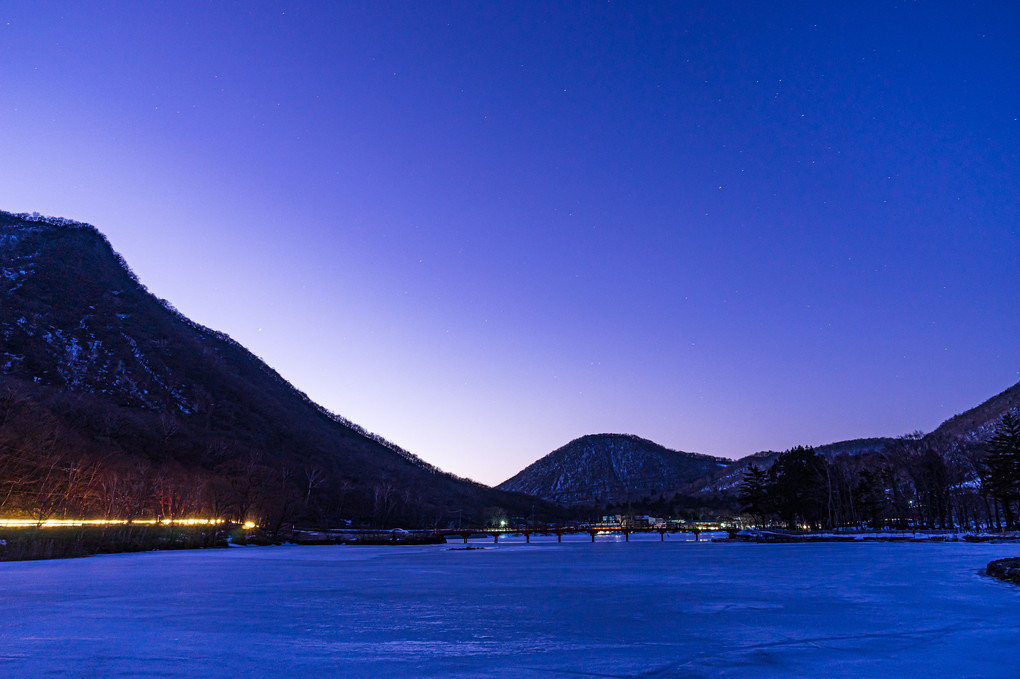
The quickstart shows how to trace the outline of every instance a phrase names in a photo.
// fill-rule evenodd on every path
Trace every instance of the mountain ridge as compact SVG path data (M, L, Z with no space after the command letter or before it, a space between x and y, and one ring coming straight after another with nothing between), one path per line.
M1020 381L970 409L948 419L923 438L930 440L954 440L965 445L984 442L989 438L996 423L1004 413L1009 412L1015 415L1020 415Z
M225 334L195 323L146 289L98 228L71 220L0 212L0 386L9 396L5 419L15 417L1 441L9 450L30 451L33 422L46 422L64 441L79 440L97 468L124 470L137 463L146 467L137 483L149 483L158 473L182 480L198 475L205 485L228 488L217 497L210 490L194 502L207 507L226 503L238 468L258 469L264 483L281 487L274 513L334 520L352 517L377 523L440 521L452 511L459 517L481 516L486 506L503 505L520 510L527 501L451 475L313 402L266 363ZM231 499L232 511L239 515L252 509L247 499ZM54 449L69 461L74 452L59 444ZM39 470L20 470L20 477L36 479ZM15 494L30 492L24 483ZM96 511L79 505L76 511Z
M945 457L980 456L982 447L991 436L999 419L1007 412L1020 416L1020 381L978 405L946 420L929 433L896 438L886 437L861 438L835 442L814 447L815 452L825 457L848 456L872 456L906 454L916 448L926 446L940 450ZM608 492L607 488L621 483L619 478L587 479L582 483L575 483L570 477L578 475L582 459L568 459L579 443L602 437L620 437L640 441L650 449L659 449L678 453L656 443L634 435L598 434L583 436L542 457L496 487L523 492L563 504L597 506L606 502L618 504L642 495L638 489ZM725 463L716 468L708 468L704 476L682 483L673 483L667 473L657 486L643 485L643 489L677 497L734 496L749 465L753 464L767 470L783 451L760 451L734 460L702 456ZM680 453L696 456L700 454Z
M674 450L632 434L588 434L558 448L492 489L446 472L316 403L229 335L192 322L167 302L148 291L98 228L73 220L0 212L0 425L0 472L15 473L2 489L7 498L24 491L33 473L2 457L4 450L65 450L76 447L126 475L133 464L148 465L141 476L195 480L220 489L195 491L191 506L231 504L238 517L247 509L220 487L241 468L259 469L260 481L288 488L272 501L295 515L333 521L346 513L366 521L439 522L453 514L481 519L487 508L499 506L528 515L534 496L569 506L628 503L656 495L732 493L748 463L767 465L780 454L766 451L736 460ZM948 419L921 440L949 455L978 453L1004 411L1020 414L1020 382L972 409ZM837 442L815 448L823 456L881 454L901 445L902 439L874 438ZM49 438L31 430L33 422L54 435Z
M5 220L12 218L31 223L85 231L97 237L125 272L130 280L180 322L201 334L214 338L229 345L246 355L247 359L257 363L262 371L275 382L291 391L305 403L329 419L393 451L419 467L435 472L446 473L416 455L317 403L287 380L263 360L224 332L213 329L193 321L182 313L169 301L154 294L141 282L123 257L113 249L106 236L93 225L75 220L24 213L16 214L0 211L0 225L4 225ZM9 352L0 352L0 356L11 358ZM13 277L4 270L4 278ZM5 237L0 235L0 247Z

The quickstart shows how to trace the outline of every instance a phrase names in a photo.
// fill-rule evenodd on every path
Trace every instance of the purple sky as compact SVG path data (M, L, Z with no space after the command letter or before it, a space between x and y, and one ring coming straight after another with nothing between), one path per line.
M674 448L726 456L931 428L1020 380L1020 10L1015 3L542 3L10 2L0 5L0 209L65 216L96 224L151 290L200 323L229 333L320 403L454 473L495 484L574 437L597 432L635 433Z

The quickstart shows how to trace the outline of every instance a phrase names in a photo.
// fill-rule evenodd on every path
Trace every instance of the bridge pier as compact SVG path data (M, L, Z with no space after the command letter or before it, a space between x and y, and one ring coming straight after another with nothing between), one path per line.
M557 531L556 536L557 534L557 539L558 543L561 543L563 534L562 531Z
M590 534L591 538L591 542L594 544L597 531L593 530L589 530L588 533Z
M658 529L658 531L660 535L660 541L664 541L665 529Z
M629 536L631 531L624 529L622 531L625 537L625 542L629 542Z

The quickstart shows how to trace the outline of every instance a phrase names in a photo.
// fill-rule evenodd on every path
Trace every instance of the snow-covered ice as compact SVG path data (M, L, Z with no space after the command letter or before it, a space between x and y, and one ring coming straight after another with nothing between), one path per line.
M102 556L75 560L0 564L0 676L161 677L557 677L1017 677L1020 673L1020 589L978 574L991 559L1020 555L1020 545L949 543L730 544L649 539L589 542L586 536L559 544L545 539L532 544L473 542L480 550L451 549L461 545L417 547L272 547Z

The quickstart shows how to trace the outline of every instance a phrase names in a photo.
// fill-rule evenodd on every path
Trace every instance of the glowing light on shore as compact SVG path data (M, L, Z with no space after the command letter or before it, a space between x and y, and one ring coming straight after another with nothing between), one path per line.
M36 519L0 519L0 527L16 528L27 527L71 527L94 526L134 525L194 526L199 525L213 526L228 523L223 519L200 519L196 518L180 519L167 519L46 519L41 521ZM257 527L255 523L248 521L243 524L243 528L250 529Z

